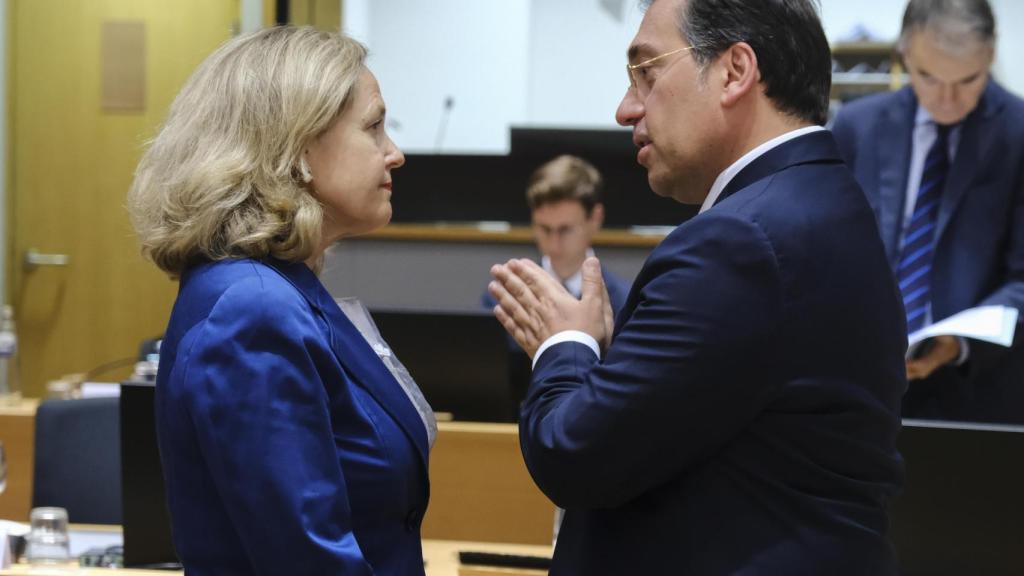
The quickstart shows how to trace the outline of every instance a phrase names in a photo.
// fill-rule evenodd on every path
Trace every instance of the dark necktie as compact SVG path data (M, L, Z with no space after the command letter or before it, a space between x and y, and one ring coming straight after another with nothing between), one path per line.
M905 229L902 252L897 271L897 276L906 312L908 335L924 327L931 299L930 288L931 271L935 245L935 232L941 199L949 169L948 146L948 136L952 126L937 125L937 137L926 158L912 216Z

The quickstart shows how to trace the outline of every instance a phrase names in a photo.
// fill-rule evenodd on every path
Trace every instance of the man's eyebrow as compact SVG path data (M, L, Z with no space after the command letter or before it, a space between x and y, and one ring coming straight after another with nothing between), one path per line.
M964 84L969 83L979 78L983 73L983 71L978 71L974 73L964 77L954 82L960 84Z
M954 80L950 81L951 84L965 84L974 81L984 74L984 69ZM922 67L918 67L917 69L920 74L931 77L936 77L930 71Z
M634 60L641 54L653 54L653 49L650 44L640 42L630 46L627 52L627 59L632 62Z

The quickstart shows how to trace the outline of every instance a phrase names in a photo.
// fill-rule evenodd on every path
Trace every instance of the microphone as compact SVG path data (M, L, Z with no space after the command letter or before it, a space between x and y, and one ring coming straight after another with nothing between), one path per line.
M437 133L435 141L435 154L440 153L446 129L451 112L454 106L454 99L452 95L447 95L444 100L443 107L440 119Z

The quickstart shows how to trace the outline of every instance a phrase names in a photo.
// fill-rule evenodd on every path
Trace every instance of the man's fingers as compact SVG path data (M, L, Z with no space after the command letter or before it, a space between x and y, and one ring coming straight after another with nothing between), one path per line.
M524 342L536 339L531 336L532 331L516 322L514 318L507 313L503 307L499 303L493 310L495 316L504 329L526 350Z
M932 364L923 359L919 359L917 360L913 360L906 363L907 375L908 380L914 380L926 378L932 372L934 368Z
M507 289L506 285L497 280L488 284L488 290L495 299L505 315L516 324L521 326L525 330L536 331L536 320L533 314L526 308L523 305L518 298Z
M556 294L568 294L564 287L542 268L530 259L514 259L509 261L508 266L509 270L517 276L532 293L536 300L541 301L547 298L554 299Z
M508 265L515 261L511 259L507 265L495 265L491 271L495 279L494 286L489 286L489 290L502 307L506 314L521 328L535 338L539 332L541 323L539 310L541 306L531 290L527 287L523 280L512 271Z
M917 379L917 369L910 364L908 364L906 368L906 374L907 380L913 380Z
M499 322L527 354L532 358L538 345L536 337L516 323L499 305L494 308L494 313Z
M517 271L522 267L514 265L518 260L510 260L506 265L494 265L491 270L492 276L503 286L507 293L517 300L521 306L529 309L533 309L539 306L539 302L534 293Z
M530 293L530 297L524 296L520 299L524 306L531 315L537 334L541 333L541 327L549 327L562 319L564 312L559 306L577 302L560 283L533 261L524 259L514 259L509 261L507 267L511 274L522 283L525 290Z

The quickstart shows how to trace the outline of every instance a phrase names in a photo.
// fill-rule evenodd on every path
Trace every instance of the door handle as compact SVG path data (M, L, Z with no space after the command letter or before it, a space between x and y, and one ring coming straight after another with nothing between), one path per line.
M33 248L29 248L25 253L24 262L24 270L31 271L42 266L68 266L71 258L65 254L44 254Z

